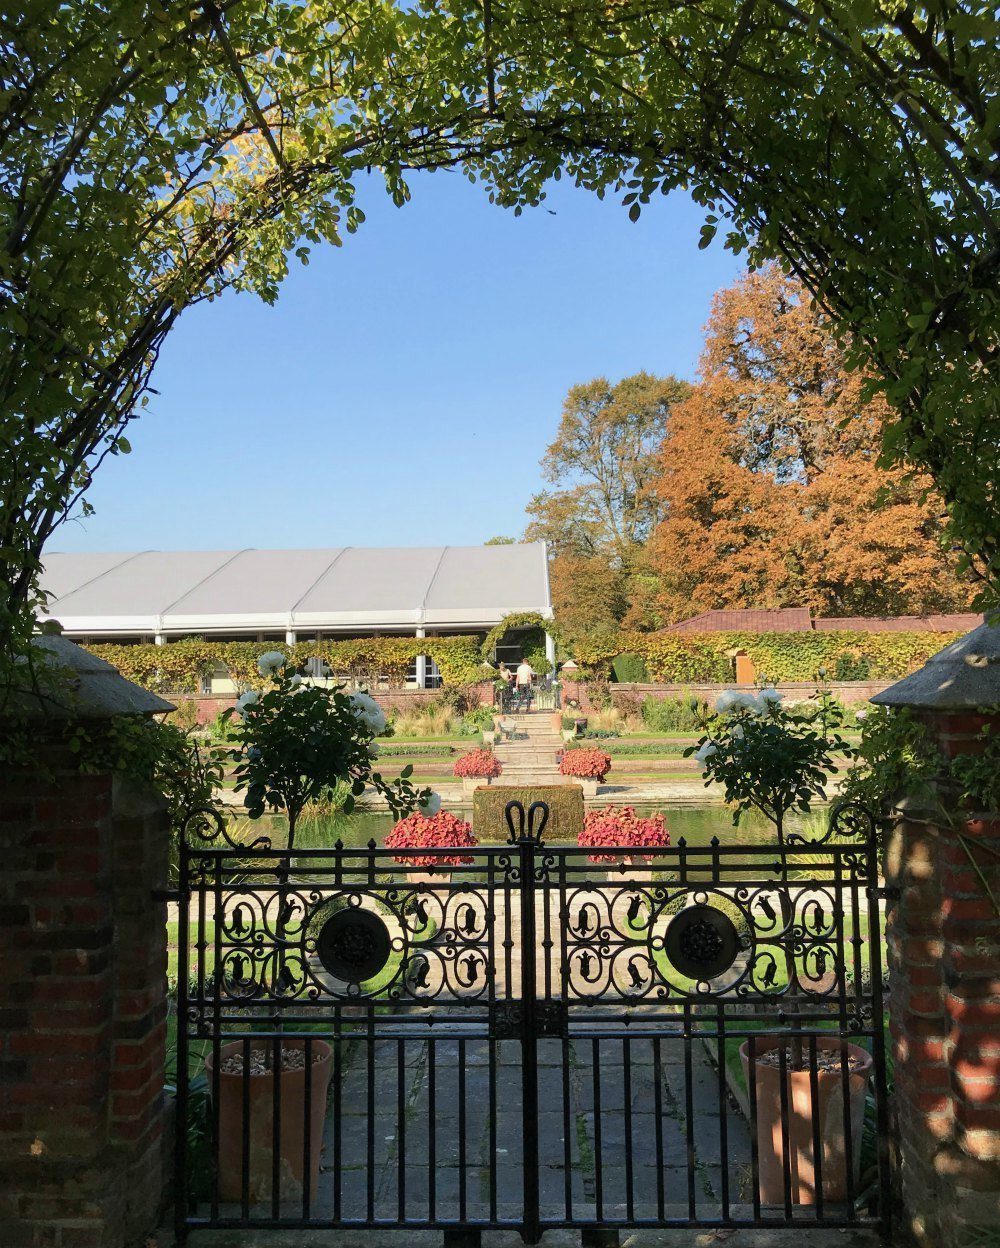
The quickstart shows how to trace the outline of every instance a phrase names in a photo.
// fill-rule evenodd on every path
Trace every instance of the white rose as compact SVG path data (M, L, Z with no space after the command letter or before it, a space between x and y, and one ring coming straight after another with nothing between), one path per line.
M777 705L783 701L783 694L774 688L764 688L758 695L757 701L766 707L768 704Z
M298 688L304 684L304 677L296 672L290 679L289 684L291 688Z
M258 658L258 669L262 677L269 677L275 674L283 668L285 663L285 656L282 652L276 651L271 651L263 654Z
M718 713L725 713L740 703L740 699L745 696L733 690L726 690L716 699L715 708Z
M378 703L368 694L357 692L350 695L355 717L374 735L378 735L384 731L387 723L385 715Z
M428 795L419 805L420 812L426 817L431 817L435 815L440 811L442 804L442 800L439 794L432 791Z
M730 730L730 736L736 740L741 740L745 737L744 727L740 724L734 724Z
M235 706L236 711L241 717L245 716L246 708L259 702L260 694L256 691L251 690L246 692L237 699Z
M701 746L695 754L697 761L703 765L713 756L718 752L718 748L713 742L709 741Z
M867 711L862 709L855 713L855 719L858 721L862 721L867 718Z

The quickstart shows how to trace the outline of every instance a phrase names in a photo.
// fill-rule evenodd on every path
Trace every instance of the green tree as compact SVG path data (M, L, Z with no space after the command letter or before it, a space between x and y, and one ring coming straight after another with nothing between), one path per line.
M572 388L566 398L558 430L541 463L543 477L556 488L534 495L528 506L527 538L548 540L553 556L553 598L557 615L571 635L619 622L626 616L633 598L645 602L645 596L633 593L635 579L644 569L646 540L659 517L661 502L656 488L660 470L659 451L667 431L671 407L688 393L688 384L673 377L658 378L643 372L612 385L603 377Z

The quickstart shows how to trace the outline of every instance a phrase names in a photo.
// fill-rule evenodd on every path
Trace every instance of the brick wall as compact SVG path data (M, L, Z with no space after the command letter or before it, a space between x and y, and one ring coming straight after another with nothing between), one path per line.
M724 689L742 688L731 682L724 684L709 683L695 684L631 683L621 682L609 685L612 699L626 695L643 699L648 696L659 699L680 698L687 699L692 696L712 704ZM866 702L875 694L888 688L890 682L862 681L829 682L827 688L846 705L854 705ZM815 692L816 682L781 682L777 687L789 700L806 699ZM564 686L564 697L578 699L585 710L591 708L586 683L565 681ZM752 686L742 686L751 692L755 691Z
M372 694L386 712L392 709L404 711L439 701L441 690L425 690L413 688L397 690L378 690ZM178 694L172 696L178 702L194 701L198 708L198 723L205 724L212 722L221 711L235 704L236 695L202 695ZM493 687L489 682L476 686L481 704L492 705Z
M975 869L981 870L995 896L1000 897L1000 822L970 821L965 847L954 829L911 810L893 832L885 855L887 882L901 889L888 926L890 966L889 1003L895 1067L900 1189L903 1225L918 1242L936 1248L964 1248L1000 1237L1000 920ZM947 751L973 753L981 746L974 738L986 720L978 715L937 713L929 718ZM1000 717L993 717L994 732L1000 724Z
M165 907L152 901L151 889L165 885L167 840L162 798L111 776L84 776L61 768L56 759L54 775L0 775L0 1194L0 1243L5 1248L113 1248L140 1242L155 1225L162 1190L161 1151L165 1025Z

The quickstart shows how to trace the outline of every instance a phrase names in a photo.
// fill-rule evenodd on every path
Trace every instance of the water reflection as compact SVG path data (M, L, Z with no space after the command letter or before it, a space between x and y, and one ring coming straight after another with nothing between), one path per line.
M775 840L773 826L760 816L749 813L742 818L739 827L734 827L730 815L725 808L715 804L702 807L661 805L642 807L641 814L662 812L673 844L683 837L689 845L708 845L714 836L724 845L747 845L771 843ZM380 845L393 824L389 814L367 812L344 816L335 816L302 821L296 839L298 848L324 848L332 846L338 838L348 847L362 847L372 838ZM547 835L545 839L548 844L574 843L574 838ZM482 844L500 844L506 840L506 834L498 832L493 838L480 838ZM814 819L825 818L825 812L816 812Z

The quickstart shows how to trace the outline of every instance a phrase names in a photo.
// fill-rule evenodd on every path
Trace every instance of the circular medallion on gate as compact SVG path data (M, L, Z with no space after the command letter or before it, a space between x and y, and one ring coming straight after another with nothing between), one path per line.
M385 966L389 958L391 941L389 931L380 917L371 911L354 907L337 912L325 921L317 936L316 953L323 967L335 978L352 983L359 983L372 978Z
M687 977L700 981L711 980L721 975L731 967L739 950L739 941L736 928L727 915L709 905L695 904L685 908L670 921L664 941L664 950L669 961L676 970Z

